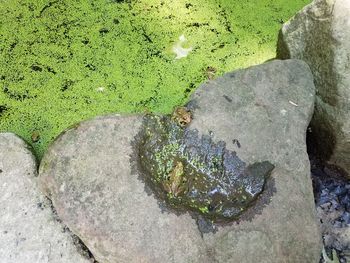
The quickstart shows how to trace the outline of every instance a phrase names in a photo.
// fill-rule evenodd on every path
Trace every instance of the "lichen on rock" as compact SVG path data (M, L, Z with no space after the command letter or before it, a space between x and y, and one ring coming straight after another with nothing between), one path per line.
M144 127L138 136L139 166L144 177L158 197L165 200L171 207L182 210L190 210L212 220L229 220L237 218L247 207L251 206L253 202L264 189L265 182L274 167L270 162L266 161L248 165L238 157L234 151L229 151L223 141L215 142L210 134L200 136L197 130L181 127L170 116L148 115L144 119Z

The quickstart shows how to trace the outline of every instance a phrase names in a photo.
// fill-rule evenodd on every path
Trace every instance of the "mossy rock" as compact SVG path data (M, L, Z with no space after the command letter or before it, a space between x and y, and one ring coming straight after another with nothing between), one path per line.
M182 127L169 116L151 115L145 115L144 124L136 143L141 171L144 175L144 179L150 186L160 199L166 200L171 207L184 211L191 210L213 221L222 220L231 220L238 217L247 207L251 206L253 202L263 190L266 180L274 167L269 161L261 162L248 165L237 156L235 152L226 149L226 143L222 141L215 143L210 135L199 136L197 131Z

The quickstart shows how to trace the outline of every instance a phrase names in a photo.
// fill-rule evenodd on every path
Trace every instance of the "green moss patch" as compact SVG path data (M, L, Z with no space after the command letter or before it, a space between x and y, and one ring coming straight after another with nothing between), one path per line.
M236 153L226 149L226 143L222 141L215 143L210 135L199 136L198 130L192 130L182 127L169 116L149 115L144 116L144 124L137 138L135 150L139 158L137 161L141 177L149 186L160 201L165 200L168 205L178 211L193 211L196 217L204 217L212 221L230 221L239 217L247 208L251 206L264 189L265 183L274 167L269 161L259 162L249 165L242 161Z
M304 0L287 1L283 0L250 0L246 1L232 0L196 0L162 1L158 0L120 1L97 0L93 1L43 0L32 1L26 0L0 1L0 130L14 132L31 142L40 159L48 144L63 130L76 122L102 114L114 112L137 112L148 111L168 113L177 105L185 103L192 91L208 77L207 68L215 68L216 76L235 69L259 63L274 57L278 31L282 23L310 1ZM172 52L172 48L182 34L187 38L184 47L193 49L186 58L175 59L176 55Z

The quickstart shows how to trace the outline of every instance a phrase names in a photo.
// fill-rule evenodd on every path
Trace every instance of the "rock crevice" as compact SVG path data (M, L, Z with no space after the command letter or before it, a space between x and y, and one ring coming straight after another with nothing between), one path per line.
M315 111L310 126L312 130L313 142L317 149L317 152L322 154L319 157L330 163L342 167L348 174L350 170L350 109L349 105L350 95L349 84L350 86L350 29L350 6L348 1L344 0L315 0L294 16L291 20L284 24L280 32L279 37L277 51L277 57L283 59L300 59L304 61L309 65L314 77L316 92L316 96Z

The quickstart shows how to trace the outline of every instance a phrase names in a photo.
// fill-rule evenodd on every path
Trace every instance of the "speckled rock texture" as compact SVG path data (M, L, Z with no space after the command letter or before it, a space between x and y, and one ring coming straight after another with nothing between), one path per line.
M283 61L274 61L228 74L204 84L194 93L188 107L193 111L193 119L188 128L197 129L200 134L210 134L215 141L225 141L228 149L235 151L244 162L251 163L267 160L275 165L264 191L255 204L242 215L239 221L217 226L213 232L203 233L189 213L174 213L163 209L153 193L148 191L134 163L135 136L141 131L143 115L110 115L83 122L59 136L45 154L40 166L39 175L42 189L52 201L59 216L72 232L78 235L99 262L109 263L138 262L240 262L245 263L318 262L321 250L320 237L315 215L308 159L305 143L305 132L313 111L314 87L311 72L305 63L295 60Z
M15 135L10 133L0 133L0 244L0 262L9 263L60 263L64 262L85 263L92 262L80 254L74 244L73 239L69 232L55 219L49 202L45 196L40 193L36 180L37 172L37 166L34 158L26 143Z
M350 169L350 66L350 2L347 0L315 0L298 13L291 20L284 24L280 34L278 46L278 58L286 59L290 58L301 59L309 65L314 76L316 89L316 95L315 113L311 125L320 152L326 155L326 159L331 163L339 166L346 170L349 175Z

